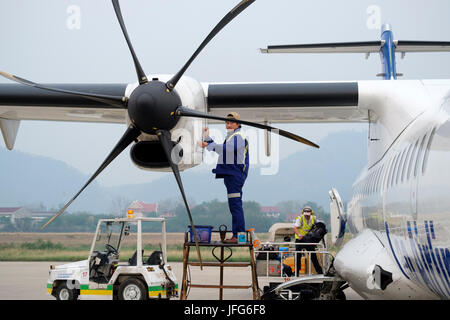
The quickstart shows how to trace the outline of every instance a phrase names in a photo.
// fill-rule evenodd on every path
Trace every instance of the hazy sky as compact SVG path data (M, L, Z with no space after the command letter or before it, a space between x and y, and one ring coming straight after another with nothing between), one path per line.
M323 0L315 1L285 0L258 0L222 30L202 52L185 74L203 82L211 82L341 80L373 80L380 71L379 57L375 53L366 61L363 54L279 55L260 55L258 48L271 44L281 44L378 40L380 36L379 24L390 22L397 40L433 40L450 41L450 0L412 1ZM1 0L0 5L0 69L36 82L47 83L129 83L137 81L134 67L110 0ZM214 26L238 1L234 0L121 0L121 8L127 28L137 54L146 73L176 73ZM15 146L16 150L46 156L63 161L87 174L94 172L125 131L125 125L32 121L22 121ZM449 78L450 68L450 53L426 54L410 53L402 60L397 56L397 71L405 74L404 79L420 79ZM128 148L96 180L106 186L150 181L162 175L137 169L130 161ZM278 125L318 143L329 134L343 129L366 130L366 125L356 124L308 125ZM280 153L281 159L302 148L300 144L281 138Z

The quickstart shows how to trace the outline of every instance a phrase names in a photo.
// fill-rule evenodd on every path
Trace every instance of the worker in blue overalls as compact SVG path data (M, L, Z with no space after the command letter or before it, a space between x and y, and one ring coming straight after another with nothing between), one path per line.
M249 153L248 142L242 133L240 124L232 121L234 119L240 120L239 113L232 112L226 116L231 120L226 121L226 125L227 135L223 144L217 144L209 135L209 129L204 127L204 135L206 137L200 146L208 148L207 150L216 152L219 156L216 168L211 171L216 174L216 179L223 178L227 191L228 203L232 218L232 232L233 236L223 242L232 244L238 242L237 238L238 232L245 232L245 223L244 214L242 206L242 189L248 174L249 166Z

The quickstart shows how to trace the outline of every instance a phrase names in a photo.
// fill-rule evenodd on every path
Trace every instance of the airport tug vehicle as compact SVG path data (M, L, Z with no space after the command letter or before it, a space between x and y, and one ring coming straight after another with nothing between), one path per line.
M165 218L154 218L134 217L129 211L128 218L106 219L99 220L94 238L91 247L88 259L72 263L55 266L50 266L49 277L47 284L47 293L53 295L59 300L94 299L135 300L158 299L168 299L178 296L178 285L176 277L170 265L167 264ZM161 241L159 245L159 250L154 250L149 256L145 256L142 243L142 229L156 223L161 223ZM125 263L119 260L121 244L125 244L127 251L131 252L135 248L134 254Z

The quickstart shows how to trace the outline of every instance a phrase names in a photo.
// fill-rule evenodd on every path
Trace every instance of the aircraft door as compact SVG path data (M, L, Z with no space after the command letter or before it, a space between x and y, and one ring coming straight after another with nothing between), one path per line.
M338 246L342 243L344 236L345 232L346 218L342 201L340 196L338 192L334 187L329 191L330 201L331 199L330 206L330 212L331 234L331 240L333 245Z

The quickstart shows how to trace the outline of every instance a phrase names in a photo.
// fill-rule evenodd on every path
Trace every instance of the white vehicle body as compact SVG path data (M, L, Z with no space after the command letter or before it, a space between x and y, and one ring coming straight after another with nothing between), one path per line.
M105 299L117 299L121 298L119 290L121 284L130 279L136 279L145 285L145 297L141 295L140 299L151 298L170 298L178 295L178 286L175 274L167 263L166 255L165 230L165 220L162 218L124 218L122 219L103 219L99 221L96 233L93 241L88 259L82 261L50 267L49 278L47 284L47 293L54 295L59 299L63 299L66 292L60 293L59 287L64 286L66 290L74 290L75 296L81 299L100 298ZM106 223L113 223L121 226L117 254L113 252L108 252L109 263L113 266L106 276L105 281L100 277L95 278L94 273L96 261L100 259L97 250L100 238L100 227ZM162 224L162 260L160 264L151 264L143 262L142 251L142 222L158 222ZM119 254L120 244L123 236L125 236L126 228L128 224L137 224L137 245L135 265L131 262L127 263L119 262ZM129 296L124 298L132 299L135 296ZM137 292L132 291L133 294Z

